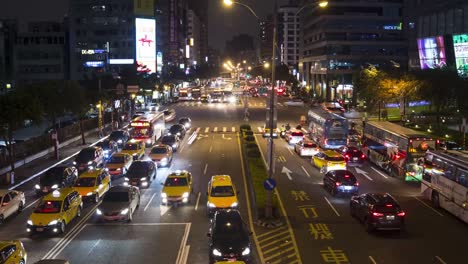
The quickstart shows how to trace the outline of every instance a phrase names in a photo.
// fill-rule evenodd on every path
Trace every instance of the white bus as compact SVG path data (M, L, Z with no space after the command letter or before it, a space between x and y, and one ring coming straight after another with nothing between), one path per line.
M158 112L149 114L137 117L130 122L131 132L131 138L141 140L147 145L145 146L149 147L156 143L162 136L164 132L165 128L164 113L162 112Z
M451 213L466 223L468 223L468 155L464 153L455 151L446 152L436 151L428 151L425 156L424 163L420 162L422 166L423 175L421 187L421 192L423 196L432 201L433 206L442 208Z
M310 136L313 140L319 144L319 146L325 149L337 149L342 146L346 146L348 142L348 134L349 128L347 119L343 117L330 112L320 106L310 108L308 112L308 116Z

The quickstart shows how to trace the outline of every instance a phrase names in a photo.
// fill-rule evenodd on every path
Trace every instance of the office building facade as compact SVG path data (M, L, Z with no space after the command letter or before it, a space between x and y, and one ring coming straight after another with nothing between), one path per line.
M300 30L299 16L296 14L299 9L295 4L289 3L291 4L285 5L280 7L278 11L280 19L279 24L282 34L280 43L281 61L284 65L285 63L291 71L291 73L296 72L299 59Z
M17 23L13 20L0 20L0 94L5 92L14 87L15 73L15 44L17 28Z

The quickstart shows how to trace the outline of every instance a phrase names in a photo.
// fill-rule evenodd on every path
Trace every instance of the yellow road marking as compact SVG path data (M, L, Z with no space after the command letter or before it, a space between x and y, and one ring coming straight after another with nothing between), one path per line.
M265 254L267 254L271 252L279 249L288 245L292 243L293 242L289 241L287 242L275 247L273 247L263 252Z
M286 252L293 250L295 250L294 247L289 247L291 248L288 248L275 254L270 256L264 259L267 261L279 256Z
M272 241L267 244L261 246L262 249L267 248L267 247L276 243L281 243L283 241L287 241L287 238L291 236L288 233L288 236L284 238L277 239ZM260 243L262 243L261 241Z
M283 226L284 227L280 227L275 229L261 234L256 237L259 238L266 236L270 234L275 233L280 230L287 228Z
M281 235L289 233L288 232L288 230L285 231L280 233L278 233L276 234L266 238L262 240L259 240L259 243L264 243L264 242L272 239L273 238L277 237Z

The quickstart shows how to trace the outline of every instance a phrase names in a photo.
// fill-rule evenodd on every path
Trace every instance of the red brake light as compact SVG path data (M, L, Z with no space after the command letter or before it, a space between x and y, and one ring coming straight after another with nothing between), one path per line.
M340 182L336 182L336 186L340 186L342 184Z
M363 153L361 156L362 159L365 159L365 155Z
M359 183L357 182L353 185L358 186L359 186Z
M390 204L386 204L386 207L392 207L394 205Z
M344 175L345 178L349 178L351 176L347 175Z
M51 205L53 203L49 201L48 200L47 205Z
M345 158L349 158L349 155L347 154L346 153Z
M376 217L380 217L384 215L383 213L375 212L373 212L372 215Z
M405 212L402 211L397 214L400 218L401 217L405 216Z

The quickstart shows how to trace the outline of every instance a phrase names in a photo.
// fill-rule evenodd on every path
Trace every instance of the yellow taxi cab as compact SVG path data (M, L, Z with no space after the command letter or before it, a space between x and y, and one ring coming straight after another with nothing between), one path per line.
M106 164L105 167L111 176L122 176L126 174L126 173L133 161L132 156L128 154L124 153L114 153L109 159Z
M76 217L80 217L83 204L81 195L73 188L62 188L64 189L59 189L52 192L43 197L30 216L27 222L27 232L31 233L45 233L43 232L61 233L65 232L66 226Z
M10 240L8 241L0 241L0 263L11 264L25 264L27 260L27 254L21 241L19 240Z
M119 153L124 153L128 154L132 156L134 160L140 159L144 156L145 152L145 145L143 141L139 140L132 139L126 143L125 144L121 152Z
M93 170L89 170L81 174L73 187L80 193L84 200L89 200L98 203L101 197L108 191L111 186L111 180L109 172L104 169L97 169Z
M161 192L162 203L167 205L169 203L188 203L190 200L190 195L192 192L192 177L191 173L185 170L182 171L178 170L169 174L167 177L163 185L162 194Z
M235 187L229 175L213 175L211 179L208 184L207 199L207 215L210 216L218 209L238 208L238 198L237 196L238 192Z
M321 151L316 154L312 157L312 164L319 169L321 173L325 173L331 170L346 170L346 161L343 155L333 150L324 150L326 151Z
M170 166L172 162L173 156L173 151L171 146L160 144L161 145L157 145L152 148L149 154L150 159L156 163L158 167L166 166Z

